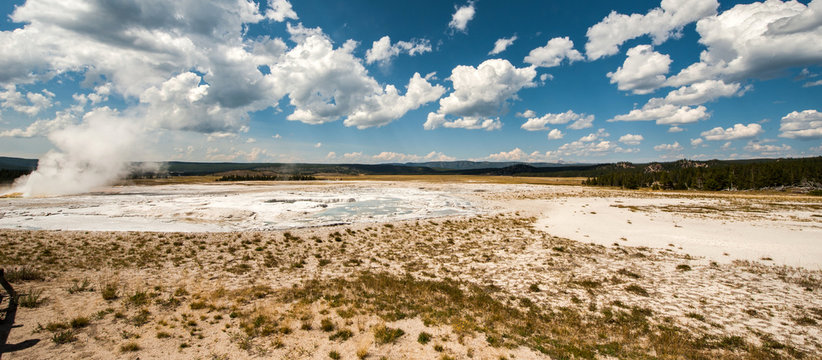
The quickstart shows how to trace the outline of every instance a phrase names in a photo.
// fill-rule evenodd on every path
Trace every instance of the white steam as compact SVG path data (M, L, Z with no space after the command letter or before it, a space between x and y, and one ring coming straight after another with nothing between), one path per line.
M100 186L108 185L127 174L129 170L128 160L138 153L137 148L143 140L144 131L139 123L123 117L115 110L104 107L86 113L81 123L50 133L48 137L60 151L50 151L39 160L38 168L32 173L16 180L9 193L17 193L23 196L52 196L86 192Z

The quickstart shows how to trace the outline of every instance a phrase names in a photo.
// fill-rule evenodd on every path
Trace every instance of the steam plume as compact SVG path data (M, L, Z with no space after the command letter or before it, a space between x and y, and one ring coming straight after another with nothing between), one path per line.
M59 150L47 152L40 160L37 169L29 175L17 179L9 193L19 193L27 197L61 195L86 192L97 187L110 184L128 173L128 161L136 152L136 148L142 141L144 132L139 123L120 116L117 111L105 107L92 110L84 115L82 123L49 133L48 137Z

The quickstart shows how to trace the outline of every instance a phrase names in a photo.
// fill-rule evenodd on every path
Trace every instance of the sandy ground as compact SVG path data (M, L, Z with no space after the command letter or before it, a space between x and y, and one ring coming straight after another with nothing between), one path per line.
M818 270L822 269L822 202L803 199L744 198L655 195L636 196L635 193L614 191L605 193L586 191L577 196L545 201L536 200L524 205L536 211L539 217L537 225L553 235L607 246L616 243L623 245L663 248L669 247L683 253L725 263L735 260L766 260L775 264L797 266Z
M38 339L36 346L2 355L4 359L77 358L200 358L204 359L283 358L329 359L334 351L344 359L365 358L415 359L428 358L528 359L557 358L819 358L822 354L822 274L819 270L820 199L814 197L630 192L579 187L484 184L402 183L336 184L280 189L294 194L375 193L409 194L447 201L430 202L425 212L403 213L351 220L342 225L264 231L188 232L0 230L0 267L15 268L26 265L39 269L45 279L14 282L20 292L40 295L35 308L20 308L9 344ZM209 226L209 221L192 221L160 216L142 224ZM384 343L379 340L381 326L402 330L402 335ZM435 204L468 212L439 218ZM247 199L269 199L270 188L242 195ZM117 298L103 299L104 288L115 287ZM89 324L71 329L71 320L86 317ZM37 199L47 208L57 207L55 199ZM67 332L75 339L62 343L54 338ZM15 211L26 208L20 199L1 199L15 202ZM429 343L417 341L422 332L432 335ZM351 336L331 337L345 329ZM391 207L409 206L396 200Z

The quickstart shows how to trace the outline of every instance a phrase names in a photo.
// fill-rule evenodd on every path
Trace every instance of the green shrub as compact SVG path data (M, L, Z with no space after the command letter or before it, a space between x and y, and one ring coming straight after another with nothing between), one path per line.
M426 332L421 332L418 337L417 341L421 344L425 345L426 344L431 341L432 335Z
M76 341L76 338L72 330L66 330L53 334L52 339L55 343L60 344L65 344L67 343Z

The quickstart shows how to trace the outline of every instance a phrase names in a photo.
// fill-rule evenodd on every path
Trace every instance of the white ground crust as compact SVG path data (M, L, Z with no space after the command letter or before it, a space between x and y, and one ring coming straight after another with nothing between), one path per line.
M774 263L802 267L815 270L822 269L822 213L804 204L784 202L775 206L754 201L743 203L729 203L729 199L715 198L654 197L639 198L620 195L616 191L609 197L568 197L547 201L533 201L534 211L539 213L538 226L553 235L579 241L610 246L615 243L622 245L670 248L678 252L726 263L735 259L754 260L770 258Z
M9 198L0 200L0 228L62 230L135 231L164 231L195 232L269 230L313 226L383 221L393 221L452 215L474 214L473 206L467 201L440 191L423 190L416 187L393 187L389 189L375 184L370 185L333 183L302 186L288 184L260 185L219 184L213 185L124 186L108 188L96 193L46 198Z

